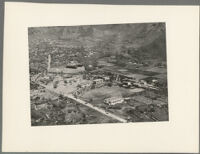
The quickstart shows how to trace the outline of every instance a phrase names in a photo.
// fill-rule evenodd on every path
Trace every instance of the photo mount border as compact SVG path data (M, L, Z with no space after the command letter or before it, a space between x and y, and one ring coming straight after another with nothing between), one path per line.
M5 2L20 2L37 3L41 3L48 4L46 3L69 4L87 4L114 5L165 5L188 6L199 6L199 11L200 9L200 2L197 0L163 0L165 1L159 0L0 0L0 112L1 110L0 119L0 153L10 153L8 152L2 152L2 121L3 117L2 110L3 102L2 98L3 86L3 52L4 26L4 22ZM59 153L57 154L64 153L85 154L88 154L85 152L40 152L48 154L53 153ZM36 154L36 152L22 152L25 153ZM107 154L108 152L105 153L101 152L97 154ZM200 153L200 145L198 150L198 153ZM200 118L199 119L199 129L200 127ZM200 90L200 81L199 83L199 92ZM200 137L200 129L199 131L199 139ZM95 154L95 152L91 152L91 154ZM122 153L125 154L131 154L129 153ZM200 33L199 35L199 41L200 39ZM200 66L199 68L199 73L200 71ZM132 154L136 153L138 152L132 152L134 153ZM200 113L199 112L199 117L200 117ZM199 46L199 50L200 52L200 48ZM199 105L199 109L200 111L200 107ZM198 139L199 143L200 143L200 142ZM200 54L199 57L200 59ZM142 154L144 153L139 153Z

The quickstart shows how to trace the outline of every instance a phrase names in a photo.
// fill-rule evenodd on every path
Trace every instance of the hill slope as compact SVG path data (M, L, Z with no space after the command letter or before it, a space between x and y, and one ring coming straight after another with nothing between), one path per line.
M142 56L144 55L147 57L160 58L164 60L166 59L166 55L165 23L146 23L144 24L123 24L101 25L74 26L60 27L39 27L29 28L29 46L42 42L50 42L52 41L59 42L65 46L73 48L81 47L95 49L103 53L120 54L124 54L124 52L132 57L135 54Z

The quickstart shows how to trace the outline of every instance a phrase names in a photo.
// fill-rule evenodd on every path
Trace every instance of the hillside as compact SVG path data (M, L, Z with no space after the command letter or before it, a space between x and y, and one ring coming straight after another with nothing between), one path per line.
M166 61L165 31L165 23L146 23L144 24L123 24L101 25L74 26L56 27L39 27L29 28L29 47L33 49L35 45L40 44L44 42L48 43L53 42L57 44L62 45L65 47L74 48L82 48L95 50L100 53L105 54L109 53L109 55L119 54L128 56L133 58L136 54L139 57L158 58Z

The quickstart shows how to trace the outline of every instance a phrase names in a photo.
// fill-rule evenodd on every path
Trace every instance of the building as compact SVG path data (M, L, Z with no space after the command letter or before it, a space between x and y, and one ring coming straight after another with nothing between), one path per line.
M65 66L68 68L72 68L76 69L78 66L77 67L77 62L75 61L71 61Z
M104 102L109 105L113 105L123 103L124 101L124 99L120 97L111 97L106 99L105 98Z
M102 79L97 79L93 80L93 82L95 86L95 88L98 88L103 86L104 84L104 80Z
M83 88L90 88L92 84L92 82L88 81L84 81L86 82L80 83L80 87Z
M47 68L48 73L57 74L75 74L80 73L85 71L85 67L81 64L76 61L71 61L67 64L66 68L61 67L59 68L52 68L51 65L51 55L48 55L48 59Z
M69 74L65 74L64 73L63 78L72 78L73 76Z
M49 53L48 58L48 65L47 70L49 71L51 67L51 55Z
M110 79L110 77L109 76L105 76L103 77L104 81L109 81Z
M50 68L50 71L49 69L48 73L57 74L77 74L81 73L85 71L85 67L83 66L81 67L77 67L76 69L72 68Z

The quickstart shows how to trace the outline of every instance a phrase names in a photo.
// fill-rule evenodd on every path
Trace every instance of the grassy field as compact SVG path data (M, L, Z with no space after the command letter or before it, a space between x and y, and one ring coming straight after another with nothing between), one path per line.
M167 73L167 69L165 68L154 67L147 70L147 71L161 73Z
M111 87L104 87L96 89L94 89L85 93L86 94L83 94L82 98L85 100L91 100L92 98L93 102L94 103L103 102L104 99L111 97L128 97L135 94L136 93L141 91L139 90L135 90L135 91L131 89L127 89L120 87L115 86Z

